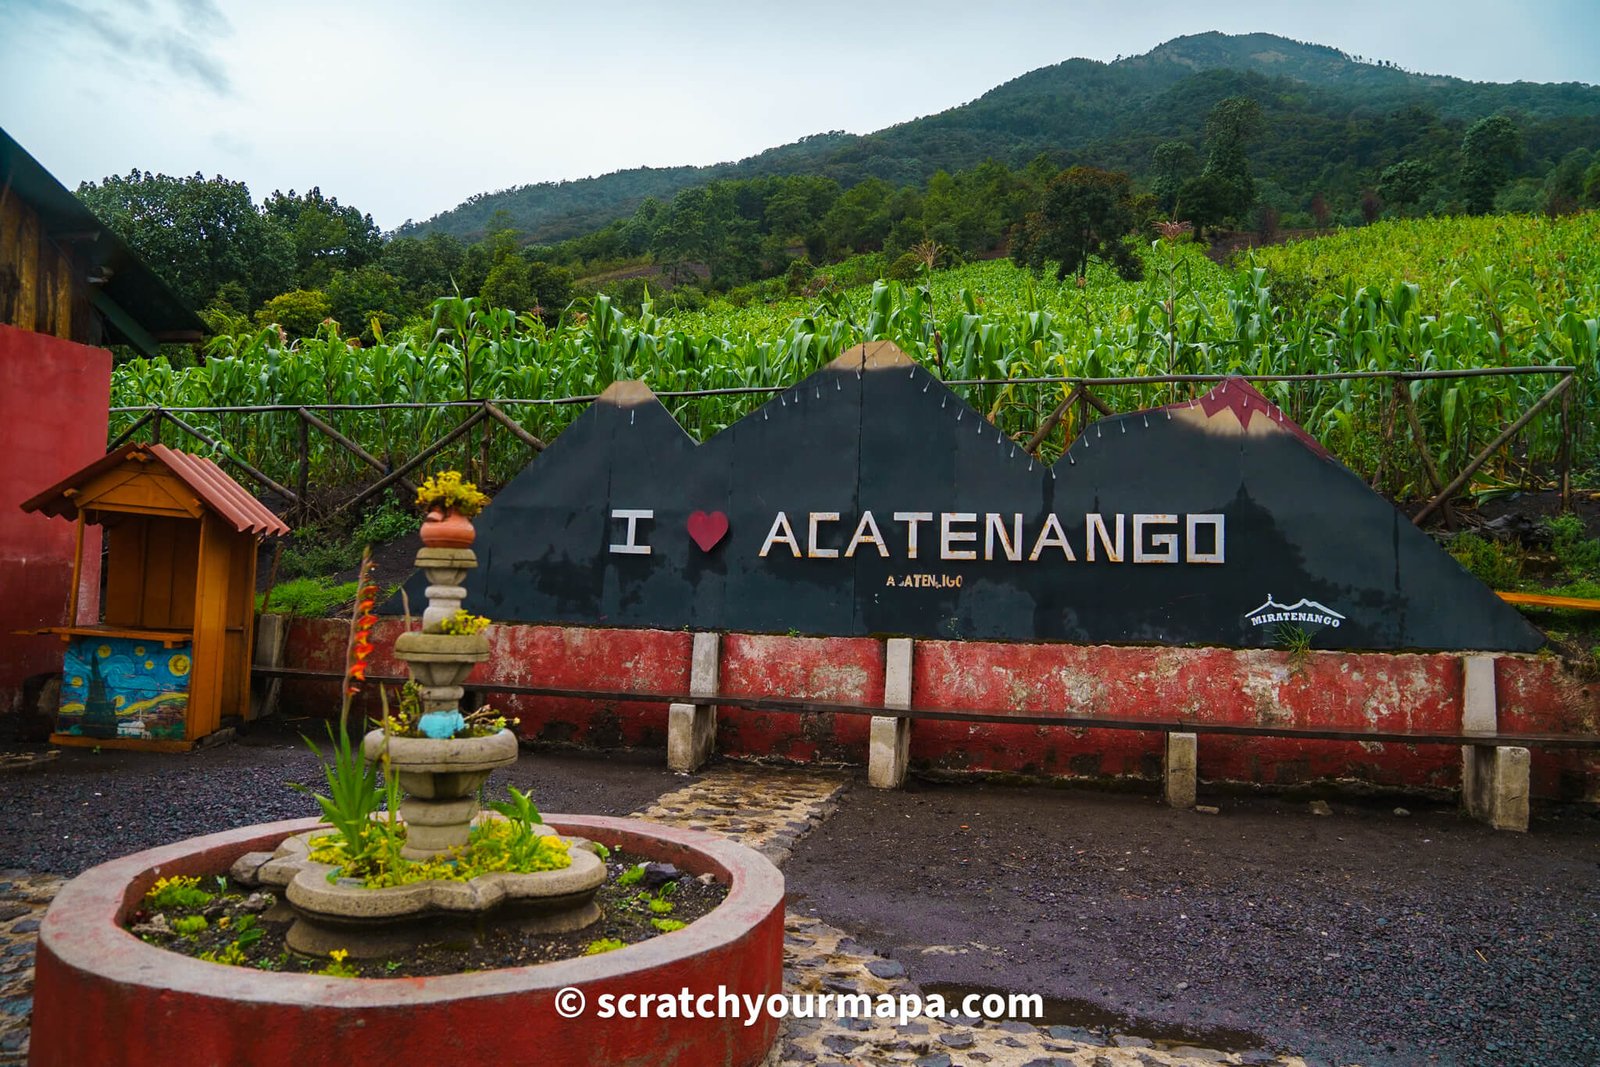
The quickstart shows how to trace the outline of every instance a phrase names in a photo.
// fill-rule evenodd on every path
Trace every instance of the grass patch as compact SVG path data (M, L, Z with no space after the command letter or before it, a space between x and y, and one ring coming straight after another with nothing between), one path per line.
M357 582L335 583L320 577L302 577L278 584L271 591L270 610L275 613L311 617L327 617L352 602L357 592ZM266 594L258 594L256 600L257 611L263 611Z

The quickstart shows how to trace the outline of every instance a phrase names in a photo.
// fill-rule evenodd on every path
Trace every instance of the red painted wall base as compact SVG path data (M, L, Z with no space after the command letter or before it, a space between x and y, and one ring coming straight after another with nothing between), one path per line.
M1463 721L1464 660L1458 654L1307 653L1250 650L917 641L913 656L912 705L921 708L1011 708L1023 713L1062 710L1121 718L1187 718L1216 723L1458 732ZM920 720L912 726L911 757L913 770L1154 781L1161 774L1161 733ZM490 627L491 657L471 679L576 689L688 693L692 636L682 632L507 625ZM1449 790L1460 787L1461 753L1453 746L1209 736L1199 742L1199 770L1202 780L1278 787L1338 779L1376 788ZM879 639L726 635L721 642L721 693L875 705L883 701L885 648ZM869 720L864 715L767 713L724 705L718 711L717 752L736 758L865 763ZM1600 733L1600 685L1574 676L1552 657L1501 655L1496 665L1499 728L1508 732ZM519 718L526 738L602 747L665 747L667 708L659 703L582 701L510 696L491 700ZM1577 750L1534 750L1531 787L1538 798L1600 801L1600 753ZM339 670L345 650L345 626L336 620L297 620L289 631L288 666ZM285 707L325 715L337 707L335 684L295 683L284 688ZM401 623L384 619L374 641L385 656ZM380 658L375 670L403 675L402 664Z

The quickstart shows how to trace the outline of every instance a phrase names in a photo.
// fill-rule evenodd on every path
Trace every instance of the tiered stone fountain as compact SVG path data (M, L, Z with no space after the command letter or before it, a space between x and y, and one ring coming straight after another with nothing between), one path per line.
M782 989L783 875L754 850L712 835L626 818L545 814L546 823L570 842L571 868L375 890L327 881L329 867L308 861L306 840L328 830L313 818L245 827L152 849L100 865L75 878L58 893L39 931L30 1063L35 1067L120 1063L183 1067L276 1067L283 1063L533 1063L562 1067L710 1063L754 1067L767 1059L779 1022L768 1014L749 1027L741 1020L593 1016L602 994L678 997L682 989L765 998ZM129 918L156 879L178 875L213 876L230 870L281 889L298 916L290 942L304 952L388 953L421 941L474 934L486 922L508 922L538 929L572 929L592 921L605 867L587 847L585 837L724 882L730 889L722 905L684 929L602 954L531 966L412 979L348 979L210 964L142 942L127 930ZM476 739L388 738L388 759L400 771L410 854L431 855L464 841L477 812L475 789L493 769L516 759L516 737L506 732ZM476 562L470 551L426 549L417 558L431 582L424 632L404 635L395 647L422 688L425 711L455 723L464 678L489 652L483 637L430 633L461 604L461 578ZM365 739L367 755L382 757L380 733Z
M379 958L444 941L457 943L509 925L528 932L564 932L588 926L602 916L593 898L606 877L605 867L585 838L567 838L571 865L563 869L531 873L493 873L464 882L436 880L380 889L366 889L358 879L330 877L333 867L310 859L312 832L287 838L272 855L248 854L233 865L232 876L243 883L280 887L297 918L287 935L291 949L311 956L342 948L356 958ZM477 792L493 769L516 762L518 741L510 729L479 737L452 737L466 723L459 709L464 681L474 665L488 659L489 647L484 635L440 633L440 625L460 608L465 591L460 582L477 561L471 548L422 548L415 562L429 577L422 631L405 632L395 642L395 656L406 662L421 693L420 737L392 736L377 728L366 735L362 747L367 760L393 769L405 794L399 813L407 828L402 857L418 862L467 846L473 821L490 816L480 813Z

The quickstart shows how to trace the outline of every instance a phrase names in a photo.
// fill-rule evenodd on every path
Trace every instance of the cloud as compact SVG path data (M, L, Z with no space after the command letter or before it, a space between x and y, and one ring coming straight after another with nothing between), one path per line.
M173 0L174 6L189 19L192 27L207 37L218 37L232 34L232 24L212 0Z
M226 69L220 60L190 39L172 38L161 42L162 52L170 69L181 77L187 77L200 83L222 96L232 95L233 87Z
M79 4L68 0L21 0L9 13L21 23L32 22L41 39L63 41L97 54L95 59L136 77L165 77L184 84L197 85L219 96L233 95L233 84L219 50L220 43L234 33L231 23L212 0L87 0ZM19 32L12 40L13 46L24 37Z

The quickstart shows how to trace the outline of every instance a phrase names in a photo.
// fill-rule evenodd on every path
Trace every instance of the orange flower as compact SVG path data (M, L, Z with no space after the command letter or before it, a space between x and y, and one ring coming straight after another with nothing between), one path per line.
M374 610L379 590L377 585L371 581L373 565L369 546L364 552L358 572L358 598L351 615L350 632L344 681L344 698L341 710L341 729L346 727L351 699L359 692L359 683L365 680L367 675L367 661L374 649L371 639L371 632L377 620Z

